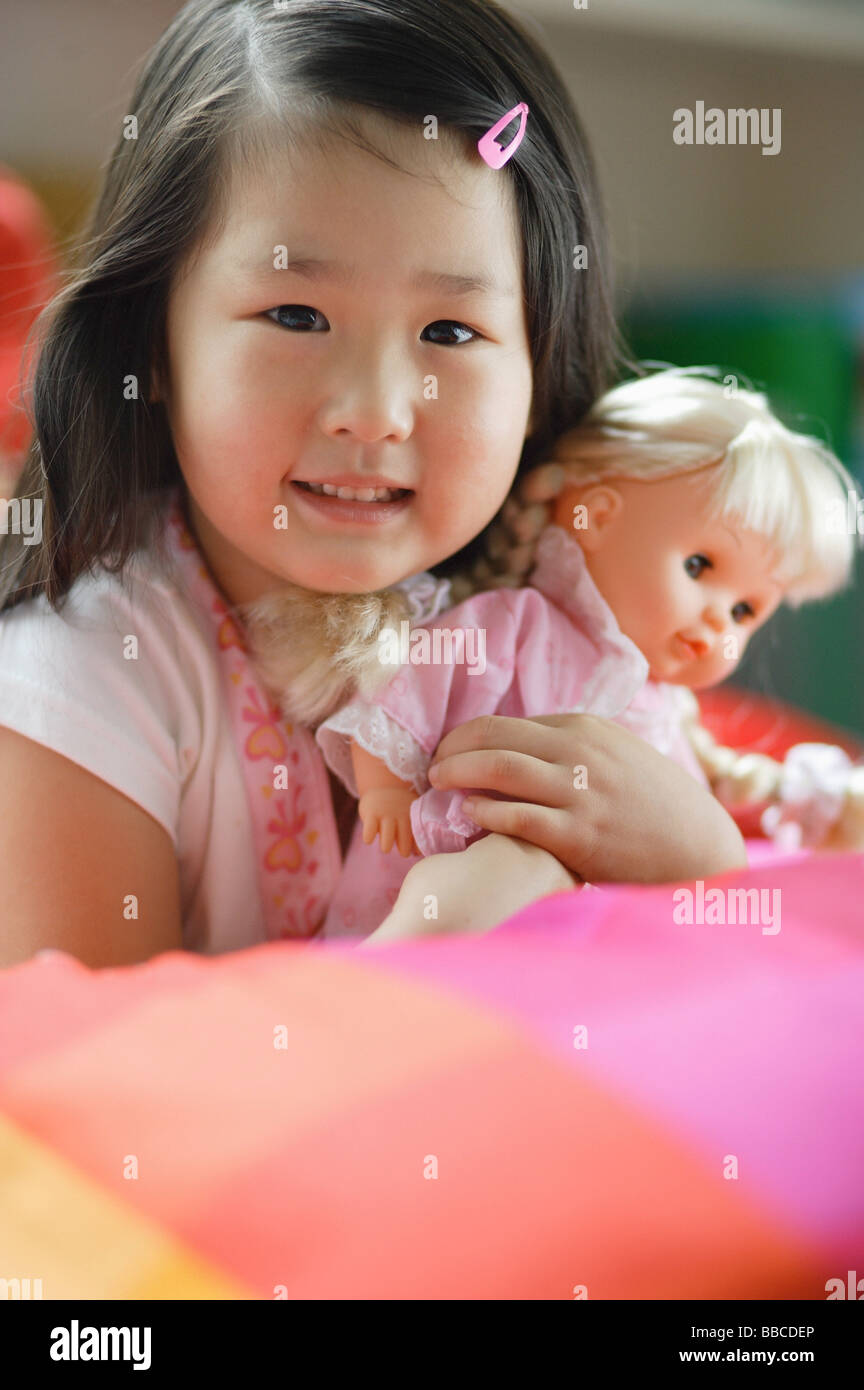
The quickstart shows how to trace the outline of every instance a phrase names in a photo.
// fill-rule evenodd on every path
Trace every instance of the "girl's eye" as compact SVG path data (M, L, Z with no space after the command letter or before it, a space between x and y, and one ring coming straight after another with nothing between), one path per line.
M424 334L437 329L442 326L446 329L452 332L461 332L472 336L457 340L457 344L469 342L478 338L480 336L474 330L456 321L444 320L439 320L429 325L423 331ZM449 344L442 342L437 345L454 345L452 338Z
M267 316L283 327L308 331L321 331L320 328L316 330L314 321L317 314L326 325L326 319L315 309L306 305L281 305L274 309L267 311ZM296 322L287 322L288 318L293 318ZM278 319L273 319L272 315L279 315Z
M740 601L733 606L731 610L731 616L736 623L743 622L746 618L755 616L752 606L747 601Z
M267 312L267 317L280 326L301 332L322 331L329 326L326 319L318 310L306 305L281 305ZM423 334L437 331L442 327L451 334L461 334L466 336L450 338L449 342L431 339L439 345L460 345L480 338L476 331L456 321L441 320L427 326ZM316 324L316 318L320 320L321 324Z
M689 576L696 579L700 576L704 569L712 567L710 560L702 554L697 553L687 557L684 562L684 567Z

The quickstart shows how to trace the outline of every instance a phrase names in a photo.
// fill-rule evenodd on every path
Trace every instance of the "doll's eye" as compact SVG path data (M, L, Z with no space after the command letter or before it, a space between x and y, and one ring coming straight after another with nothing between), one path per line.
M733 606L731 610L731 615L734 622L739 623L744 621L748 617L754 618L755 614L751 605L745 601L740 601Z
M712 567L711 562L708 558L701 554L697 553L687 557L684 562L684 567L689 576L696 579L700 576L704 569Z
M280 326L303 331L323 331L315 328L314 321L317 314L326 325L326 321L319 311L307 305L292 305L281 305L266 312L269 317ZM289 317L301 321L292 323L286 322ZM278 319L274 319L272 315L279 315Z
M459 339L456 344L451 339L450 343L443 342L437 343L440 345L457 345L479 339L479 335L476 331L457 321L443 320L439 320L429 325L423 330L423 334L439 329L442 326L452 332L455 331L471 335L471 337Z

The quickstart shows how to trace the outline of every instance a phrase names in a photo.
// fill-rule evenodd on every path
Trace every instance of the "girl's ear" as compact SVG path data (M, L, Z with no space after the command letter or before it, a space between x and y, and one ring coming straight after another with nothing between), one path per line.
M587 486L583 485L565 487L558 496L553 511L553 522L576 536L583 549L590 554L599 551L609 538L615 522L623 510L624 500L620 491L606 482Z

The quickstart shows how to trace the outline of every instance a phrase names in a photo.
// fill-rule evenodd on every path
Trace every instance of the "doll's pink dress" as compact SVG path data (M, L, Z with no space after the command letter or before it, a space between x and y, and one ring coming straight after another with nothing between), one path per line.
M422 856L461 850L485 833L460 808L469 788L453 791L430 788L426 774L432 755L446 733L476 716L493 714L524 717L573 712L593 713L624 724L681 765L704 785L706 780L682 729L682 715L692 697L678 686L649 682L647 659L623 633L588 572L581 546L563 528L550 524L540 536L529 588L483 591L423 625L426 629L479 630L485 634L485 670L479 671L478 650L466 646L466 659L430 664L404 664L372 701L353 700L320 724L315 737L328 764L353 795L357 795L350 750L351 739L384 762L394 774L421 793L411 805L411 826ZM367 936L388 913L404 877L418 857L402 858L395 848L383 855L378 840L366 847L359 819L321 935Z

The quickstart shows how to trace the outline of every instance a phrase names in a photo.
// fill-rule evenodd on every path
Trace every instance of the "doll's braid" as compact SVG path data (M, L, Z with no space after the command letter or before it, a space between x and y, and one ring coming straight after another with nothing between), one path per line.
M524 586L534 565L537 542L542 531L552 520L554 503L565 486L593 481L609 472L620 456L623 431L609 428L603 416L604 396L583 422L565 432L552 443L545 459L520 478L486 533L483 554L467 571L450 578L453 601L458 602L476 592L491 588Z
M552 505L568 479L566 469L554 459L554 451L549 460L542 462L519 481L486 533L484 552L466 572L458 573L451 578L451 592L454 604L481 590L504 587L520 587L526 584L528 575L533 568L537 541L541 533L552 517Z
M698 702L692 691L687 691L682 726L713 793L729 812L740 811L748 807L778 807L784 804L784 762L760 753L742 752L719 744L700 720ZM811 840L811 847L836 852L864 850L864 763L858 763L845 772L842 800L834 820L825 825L821 838ZM794 756L798 750L818 749L820 745L795 745L785 757ZM793 810L796 816L806 812L806 805Z

